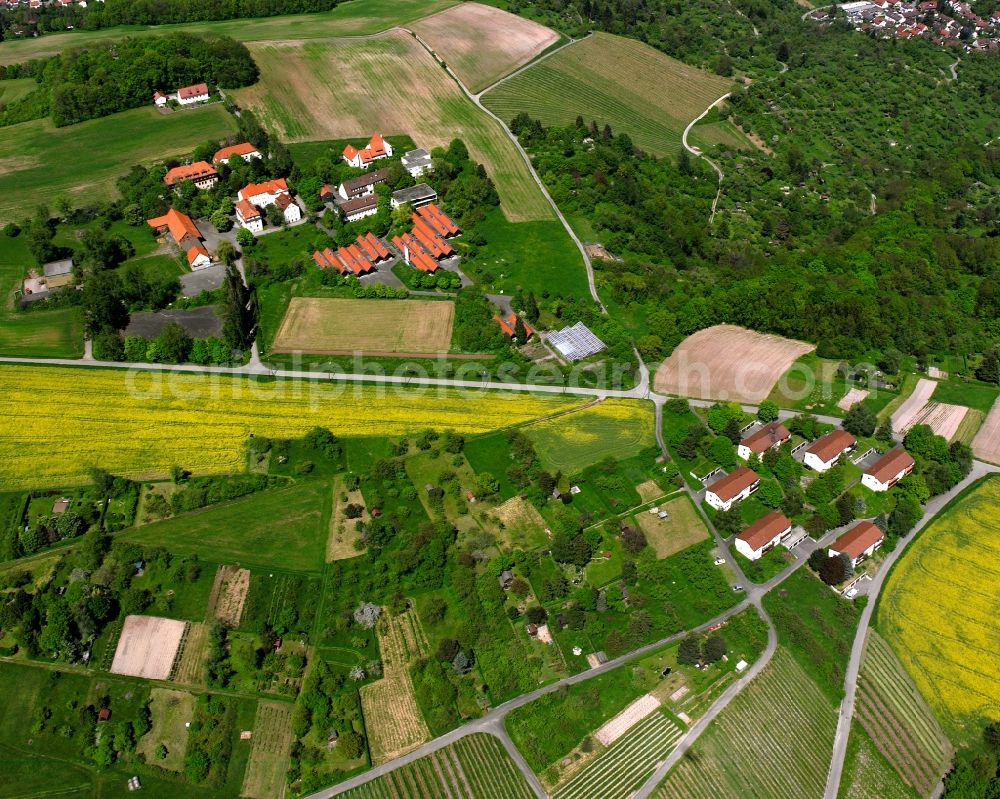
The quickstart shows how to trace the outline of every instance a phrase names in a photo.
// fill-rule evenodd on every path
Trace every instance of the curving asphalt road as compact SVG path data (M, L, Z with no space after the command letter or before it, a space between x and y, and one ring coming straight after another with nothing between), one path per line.
M969 475L950 491L932 499L926 504L924 514L913 530L894 551L887 555L867 590L869 600L860 618L845 676L845 696L840 706L832 756L823 799L837 799L841 782L851 724L854 716L858 677L870 624L882 586L892 566L905 550L908 543L959 493L976 481L991 474L1000 473L1000 468L980 461L975 461Z

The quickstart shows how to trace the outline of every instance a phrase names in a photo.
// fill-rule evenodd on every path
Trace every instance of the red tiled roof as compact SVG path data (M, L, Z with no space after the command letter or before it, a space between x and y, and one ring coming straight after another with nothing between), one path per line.
M790 432L779 422L771 422L741 441L741 445L748 447L751 451L759 455L765 452L776 444L782 443L790 438Z
M772 511L739 533L737 537L748 544L750 548L756 551L767 545L778 535L790 529L791 523L789 519L778 511Z
M409 252L409 264L421 271L433 273L440 267L436 260L428 254L420 242L408 233L393 238L393 243L402 254Z
M378 258L383 259L387 259L391 257L391 253L380 239L376 237L373 233L369 232L364 237L366 242L376 251Z
M728 502L759 480L759 476L753 471L746 467L740 467L710 486L708 490L717 496L722 502Z
M172 186L184 180L198 180L209 177L216 176L217 173L213 166L204 161L199 161L188 165L184 165L172 168L166 174L164 180L167 186Z
M378 158L385 157L387 153L384 140L379 133L374 133L366 147L360 150L349 143L345 148L343 152L345 159L352 160L359 154L363 163L370 163L373 159Z
M252 219L260 218L262 216L256 206L251 203L246 199L241 199L236 203L235 208L239 216L245 221Z
M418 209L414 216L420 216L425 220L444 237L448 237L456 235L460 232L460 228L446 215L444 214L436 204L430 203Z
M884 536L883 532L870 521L861 521L856 526L836 540L829 549L836 552L846 554L853 560L858 558L871 546L881 540Z
M451 254L453 250L444 240L440 238L420 219L416 217L412 233L421 244L436 258L441 258Z
M189 265L193 264L199 255L203 255L209 258L211 257L206 248L200 244L198 244L187 250L187 258Z
M216 152L213 158L213 162L216 163L227 161L234 155L247 156L253 153L259 153L256 147L248 142L238 144L222 148Z
M856 444L856 437L844 430L838 429L814 441L805 451L814 455L825 463L831 461L847 449Z
M178 89L178 96L183 99L187 99L205 94L208 94L208 88L206 83L200 83Z
M147 220L147 224L157 230L166 228L177 242L181 241L185 235L190 235L197 239L201 240L201 235L193 221L186 215L171 208L164 216Z
M907 469L911 469L915 464L914 460L904 449L896 448L885 454L865 472L881 483L886 483L893 479L901 472Z
M503 332L512 339L515 335L516 326L518 319L515 313L511 313L508 317L504 318L498 314L494 315L493 319L498 322ZM534 331L528 323L522 319L523 324L526 332L527 337L533 336Z
M289 190L285 178L280 178L263 182L258 184L250 183L238 192L239 199L248 199L260 194L276 194L285 193Z

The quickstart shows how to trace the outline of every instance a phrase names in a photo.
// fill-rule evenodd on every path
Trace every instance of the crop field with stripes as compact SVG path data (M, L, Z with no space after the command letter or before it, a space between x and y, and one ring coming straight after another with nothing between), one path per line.
M760 799L781 799L823 796L837 718L833 705L785 649L779 648L769 666L737 696L661 784L655 799L743 799L750 796Z
M638 41L604 33L596 33L561 50L489 91L482 99L484 105L508 123L522 111L546 125L571 125L579 114L588 122L595 120L599 125L610 124L613 131L627 133L639 147L660 156L674 156L681 146L680 137L685 127L731 87L731 81L682 63Z
M857 709L858 719L881 752L904 780L924 796L930 795L941 776L950 764L953 750L929 707L885 640L872 631L869 635L860 673Z
M684 732L661 712L655 712L616 742L597 758L589 763L553 794L553 799L625 799L653 772L657 763L662 761L673 749Z
M497 739L488 734L474 734L463 738L447 747L392 771L387 774L343 794L346 799L483 799L534 799L533 793Z

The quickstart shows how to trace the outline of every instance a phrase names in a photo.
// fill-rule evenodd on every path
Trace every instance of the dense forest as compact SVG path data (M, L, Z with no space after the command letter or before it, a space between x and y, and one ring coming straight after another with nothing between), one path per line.
M128 38L83 49L70 49L57 56L6 71L6 77L34 76L40 87L19 101L10 104L0 116L0 124L11 124L49 114L57 126L68 125L151 103L152 93L158 90L172 91L181 86L203 82L229 89L253 84L258 78L257 67L245 46L226 36L203 36L188 34L169 34L161 37Z
M122 25L153 25L250 18L327 11L337 6L342 0L154 0L108 0L92 3L85 8L76 5L64 6L53 4L40 9L18 8L0 10L0 40L15 35L38 35L48 32L59 32L71 27L93 30Z

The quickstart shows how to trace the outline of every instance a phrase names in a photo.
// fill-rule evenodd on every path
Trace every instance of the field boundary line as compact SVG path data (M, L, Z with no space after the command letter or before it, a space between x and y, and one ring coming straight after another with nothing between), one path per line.
M568 41L562 43L557 46L540 53L531 60L508 74L498 79L491 84L474 95L477 100L502 84L526 71L531 68L536 66L562 50L574 44L587 40L593 36L593 30L585 36L578 39L570 37Z

